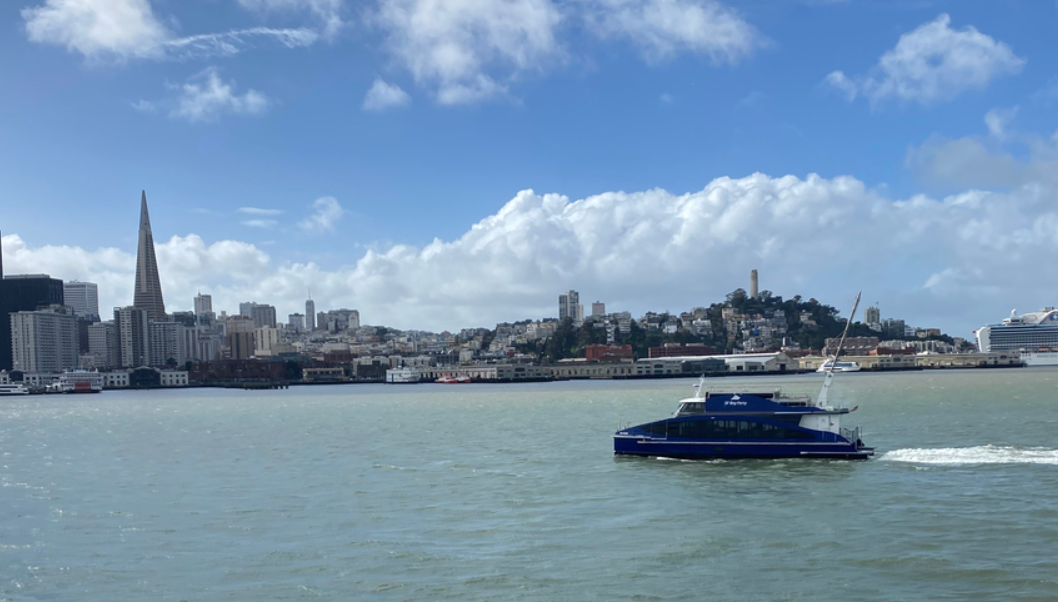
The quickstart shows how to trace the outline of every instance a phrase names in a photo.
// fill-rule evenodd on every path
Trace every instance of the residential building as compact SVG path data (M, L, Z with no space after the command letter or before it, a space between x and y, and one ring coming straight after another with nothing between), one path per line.
M305 330L306 326L305 321L305 315L298 313L288 314L288 326L296 331L300 331Z
M254 354L259 357L270 356L278 354L276 350L279 345L279 332L277 328L266 326L255 328L254 335L254 343L255 345Z
M579 305L579 292L571 290L559 296L559 315L558 317L560 321L566 318L576 321L577 306Z
M67 369L78 368L78 349L77 322L69 308L61 305L54 305L35 311L21 311L10 314L12 340L13 368L24 372L43 373L59 373Z
M603 318L606 314L605 303L597 301L592 303L591 308L591 318Z
M155 251L145 192L143 190L141 200L141 206L133 306L147 311L147 320L164 321L166 316Z
M89 347L89 353L93 359L93 363L96 368L105 370L120 367L120 342L117 323L113 321L99 322L89 325L88 329Z
M254 332L255 328L253 319L248 316L237 315L229 317L226 324L225 346L228 350L228 358L236 360L248 359L253 356L255 348L254 341Z
M882 324L879 307L873 306L865 309L864 312L864 323L869 327L877 331L882 331Z
M99 317L98 292L98 288L96 283L73 281L63 283L63 304L71 307L75 316L82 317Z
M150 359L149 355L150 351L149 339L150 329L147 309L134 306L114 309L114 320L118 329L120 366L124 368L134 368L147 365Z

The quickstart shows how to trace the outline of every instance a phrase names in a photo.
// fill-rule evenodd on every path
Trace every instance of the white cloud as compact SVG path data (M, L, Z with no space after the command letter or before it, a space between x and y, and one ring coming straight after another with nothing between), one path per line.
M1008 127L1015 118L1020 107L1015 106L1007 109L996 108L987 112L984 118L984 121L991 135L997 138L1002 139L1006 137Z
M506 93L506 81L525 71L543 68L547 62L560 58L562 54L555 30L563 17L551 0L380 0L379 10L371 18L371 22L386 32L386 45L395 58L412 74L418 84L435 90L438 101L443 104L462 104L489 99Z
M245 226L266 229L274 227L277 223L277 220L267 219L251 219L240 222Z
M157 109L157 105L150 101L142 100L131 103L132 108L140 112L149 113L155 112Z
M329 37L334 35L343 27L344 23L341 14L343 6L343 0L238 0L239 4L248 9L267 12L274 11L294 11L307 10L314 14L322 23L324 34Z
M645 58L650 61L661 61L679 53L688 52L705 55L715 62L734 63L765 44L765 39L733 10L713 0L592 0L586 17L591 31L603 37L626 37L639 47Z
M335 198L331 197L322 197L313 202L314 213L304 220L299 222L299 226L306 232L318 232L333 231L335 223L344 214L344 210Z
M389 84L384 81L380 78L376 78L372 86L365 96L362 107L364 110L375 111L380 111L391 108L404 107L411 103L411 99L409 95L397 85Z
M262 27L181 37L176 37L154 13L149 0L46 0L44 5L24 8L21 12L28 38L33 42L65 46L70 52L78 52L91 61L143 59L157 59L169 57L227 55L239 52L255 38L264 38L288 47L308 46L317 40L319 34L307 29L274 29Z
M222 82L215 68L209 68L188 80L180 89L181 91L174 108L169 113L169 117L183 119L192 122L205 122L217 120L221 114L228 113L247 115L260 114L267 110L270 102L266 96L252 89L241 95L235 94L235 84Z
M241 207L236 211L251 215L272 216L281 214L283 211L278 209L274 209L253 207Z
M1053 201L1058 184L1025 185L1008 193L973 191L936 199L919 194L907 199L888 199L851 177L773 177L757 174L743 178L719 178L693 194L674 194L658 189L634 193L608 192L578 200L525 190L456 239L421 246L395 245L349 257L348 264L328 270L315 263L278 262L256 245L230 240L208 244L193 234L158 244L158 259L168 308L187 308L197 289L214 294L215 308L231 310L247 298L276 305L282 315L303 308L305 290L310 286L318 308L356 307L367 323L440 330L557 314L555 294L572 287L618 311L679 310L723 299L724 294L747 282L749 269L759 268L763 287L785 296L801 294L840 304L861 286L892 317L903 317L919 325L949 328L957 335L1005 314L1011 306L1035 306L1058 296L1058 265L1041 259L1058 253L1058 208ZM99 283L103 307L130 303L134 278L134 246L126 250L31 246L14 234L2 239L7 273L38 272ZM869 258L885 258L878 268Z
M951 29L949 15L941 14L937 19L901 36L896 46L882 55L877 66L868 75L858 78L850 78L840 71L833 71L824 81L852 100L858 95L866 96L874 104L890 99L928 104L950 100L968 91L985 89L998 76L1018 74L1026 61L1015 55L1009 46L969 26L961 30Z
M935 134L918 146L909 148L904 164L926 183L957 189L968 187L998 187L1015 188L1025 186L1051 185L1058 189L1058 131L1048 138L1034 133L1022 133L1009 127L1018 109L994 109L986 114L985 121L990 136L968 136L952 140Z

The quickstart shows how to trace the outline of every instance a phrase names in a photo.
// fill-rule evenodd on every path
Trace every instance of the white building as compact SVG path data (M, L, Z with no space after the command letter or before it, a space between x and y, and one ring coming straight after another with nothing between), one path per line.
M279 332L277 328L265 326L255 329L255 334L254 338L255 344L255 350L254 354L259 357L266 356L271 356L276 354L276 349L279 344Z
M98 286L94 283L74 281L70 281L63 284L64 294L64 304L72 308L76 316L99 316L98 293Z
M103 373L104 384L104 388L110 389L115 388L125 388L129 387L129 371L119 371L107 372Z
M560 321L566 318L576 321L577 306L579 305L579 293L573 289L567 292L559 295L559 313L558 317Z
M160 370L160 383L162 387L186 387L189 383L189 379L188 372L184 370Z
M52 306L48 309L37 311L22 311L10 313L12 335L13 369L25 372L60 373L64 370L78 368L78 334L76 318L63 306Z
M203 314L212 313L212 304L211 295L206 295L198 294L194 299L194 312L196 316L203 315Z

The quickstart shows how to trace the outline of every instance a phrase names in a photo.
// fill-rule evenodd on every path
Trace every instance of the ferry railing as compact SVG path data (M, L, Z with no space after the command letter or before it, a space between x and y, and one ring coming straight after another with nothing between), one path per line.
M840 435L849 441L854 444L860 439L861 431L861 427L849 428L845 428L843 427L838 430Z

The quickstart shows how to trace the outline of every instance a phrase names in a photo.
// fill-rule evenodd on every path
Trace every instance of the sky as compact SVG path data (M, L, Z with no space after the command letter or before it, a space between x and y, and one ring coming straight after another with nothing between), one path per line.
M213 295L214 309L236 312L240 301L274 304L281 318L303 309L309 291L318 309L356 308L366 324L438 331L557 316L558 294L575 288L583 302L604 301L609 311L679 311L716 302L760 271L761 288L788 298L800 294L847 310L857 290L886 317L963 336L1010 313L1058 304L1058 108L1058 3L1040 0L366 0L17 0L0 6L0 221L5 273L41 273L99 283L101 310L131 304L140 190L147 194L167 310L188 310L197 291Z

